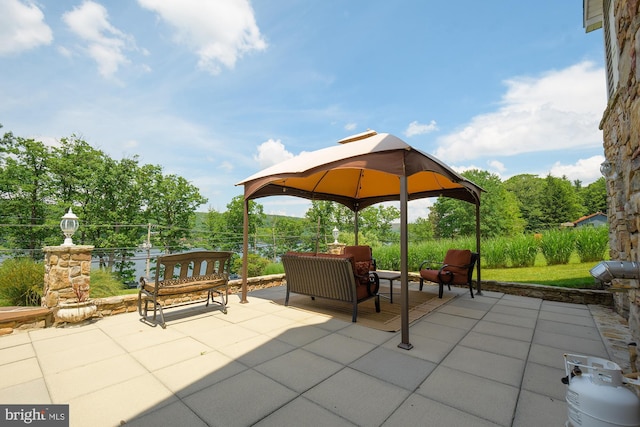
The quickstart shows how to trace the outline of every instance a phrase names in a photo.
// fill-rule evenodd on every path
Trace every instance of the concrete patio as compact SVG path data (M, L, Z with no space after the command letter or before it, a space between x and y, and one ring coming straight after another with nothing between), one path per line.
M69 404L71 426L229 426L268 426L301 425L328 426L564 426L566 416L563 353L576 353L607 358L628 366L628 358L621 343L627 338L624 324L608 308L553 302L486 291L472 300L465 289L454 289L458 297L410 325L411 351L399 349L400 333L383 332L273 303L284 294L284 288L276 287L249 293L249 304L240 304L238 296L231 296L227 316L215 309L190 308L167 310L167 330L142 324L137 313L121 314L76 327L36 329L0 337L0 402L4 404ZM437 293L435 285L427 291Z

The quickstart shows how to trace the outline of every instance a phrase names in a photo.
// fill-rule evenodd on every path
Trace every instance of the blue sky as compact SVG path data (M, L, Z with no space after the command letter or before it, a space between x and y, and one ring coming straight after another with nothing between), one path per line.
M200 209L224 211L229 200L243 191L234 184L262 169L297 154L330 146L340 139L369 129L394 134L417 148L435 156L459 171L479 167L505 179L520 173L562 176L588 184L597 179L603 158L602 133L598 128L606 103L602 30L584 34L581 0L502 1L360 0L145 0L116 1L0 0L0 123L3 131L53 144L73 133L116 159L138 155L142 164L161 164L165 172L185 176L210 201ZM309 204L303 199L277 197L258 200L268 213L302 216ZM409 219L427 215L428 200L412 202Z

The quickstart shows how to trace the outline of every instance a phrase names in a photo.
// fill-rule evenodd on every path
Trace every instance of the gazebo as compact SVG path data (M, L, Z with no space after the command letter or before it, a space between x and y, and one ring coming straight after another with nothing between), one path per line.
M288 195L314 200L324 200L338 202L354 211L356 220L356 240L357 234L358 212L366 207L385 201L400 201L400 232L401 330L402 340L398 347L406 349L413 348L409 341L407 206L409 200L431 197L449 197L472 203L476 206L476 249L480 255L480 199L482 188L458 174L438 159L412 147L397 137L390 134L368 131L339 141L338 145L311 152L306 152L256 173L236 185L244 185L244 233L243 254L248 254L248 200L277 195ZM242 277L242 302L247 302L247 257L244 255ZM481 294L480 277L480 261L477 265L477 294Z

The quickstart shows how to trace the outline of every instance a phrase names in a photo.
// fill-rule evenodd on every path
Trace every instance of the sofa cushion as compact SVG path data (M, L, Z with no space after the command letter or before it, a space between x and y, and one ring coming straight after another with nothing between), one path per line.
M360 284L366 285L369 279L368 278L371 263L368 261L354 261L355 273L356 277Z

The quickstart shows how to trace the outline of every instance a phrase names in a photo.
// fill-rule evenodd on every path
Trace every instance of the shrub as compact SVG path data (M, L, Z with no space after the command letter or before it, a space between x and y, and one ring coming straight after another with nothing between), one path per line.
M247 273L248 277L257 277L263 275L263 272L267 266L270 262L269 260L258 255L249 253L248 258ZM240 273L242 272L242 264L243 260L241 257L233 258L231 271L236 271Z
M102 269L92 269L90 279L90 289L89 294L90 298L104 298L120 294L124 287L122 281L118 280L115 273Z
M538 243L535 237L531 235L522 235L512 238L506 248L508 256L511 262L511 267L531 267L534 265L536 256L538 251Z
M0 267L0 298L4 300L6 304L14 306L40 306L44 283L44 265L29 258L22 257L20 258L14 258L5 260Z
M265 275L280 274L284 273L284 267L282 263L269 263L264 269L262 275Z
M543 254L548 265L553 265L568 264L571 255L575 248L575 233L571 230L552 230L554 229L544 232L540 241L540 247Z
M608 227L594 227L586 226L575 230L576 238L576 250L581 261L582 262L593 262L603 260L605 255L609 240L609 232Z

